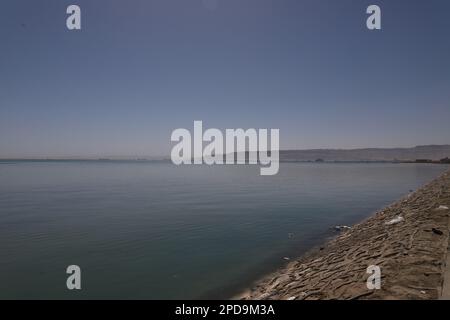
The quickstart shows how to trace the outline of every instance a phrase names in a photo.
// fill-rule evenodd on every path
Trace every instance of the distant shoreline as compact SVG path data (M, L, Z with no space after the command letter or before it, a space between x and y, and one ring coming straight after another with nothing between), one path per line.
M433 181L389 206L379 211L375 215L343 232L337 237L319 248L313 250L302 257L255 283L252 288L241 293L234 298L253 299L273 299L292 300L315 299L428 299L449 298L450 290L450 266L446 266L449 235L450 209L444 209L450 207L450 170ZM370 290L365 286L368 275L366 271L369 265L377 265L381 267L382 281L380 290ZM402 217L398 223L388 224L398 217Z
M405 163L450 163L450 145L424 145L410 148L366 148L344 149L315 149L291 150L287 149L279 151L279 162L333 162L335 163L348 162ZM80 156L66 156L62 155L58 156L29 156L27 157L7 156L0 157L0 161L170 161L171 157L167 155L140 155L122 156L106 155L98 154L100 155ZM248 160L248 151L244 157Z

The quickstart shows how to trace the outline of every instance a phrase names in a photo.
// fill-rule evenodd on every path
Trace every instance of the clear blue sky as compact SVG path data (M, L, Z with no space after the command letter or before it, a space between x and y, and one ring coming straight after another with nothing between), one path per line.
M0 7L0 157L72 157L167 155L171 150L170 134L176 127L192 128L194 120L203 120L206 127L229 128L280 128L281 149L308 148L400 147L428 144L448 144L450 138L450 0L398 0L392 1L370 0L118 0L2 0ZM66 6L77 3L82 8L82 31L66 30ZM382 8L382 31L369 31L366 27L366 7L376 3Z

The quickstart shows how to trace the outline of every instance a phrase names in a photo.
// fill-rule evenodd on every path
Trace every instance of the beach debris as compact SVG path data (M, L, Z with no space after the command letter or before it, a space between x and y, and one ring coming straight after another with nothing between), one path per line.
M444 233L442 231L436 228L432 228L432 232L438 235L442 235Z
M290 260L290 259L291 258L287 257L282 258L287 261Z
M436 209L439 210L448 210L449 208L447 206L441 205Z
M404 221L404 218L402 216L399 216L395 217L396 218L390 220L390 221L385 222L386 225L391 225L399 223Z
M292 296L288 298L286 299L288 300L295 300L296 298L296 296Z
M351 228L351 227L344 225L338 226L340 225L334 227L335 231L339 231L350 230Z
M419 292L422 294L426 294L426 291L422 290Z

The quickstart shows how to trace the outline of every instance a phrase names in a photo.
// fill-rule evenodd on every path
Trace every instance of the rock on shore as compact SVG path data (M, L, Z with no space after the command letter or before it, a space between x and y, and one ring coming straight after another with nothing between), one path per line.
M286 267L258 282L250 291L243 295L243 299L279 299L290 300L313 299L435 299L440 298L443 285L449 239L450 193L450 172L447 172L435 180L397 202L385 208L367 220L345 231L318 251L311 252L299 259L290 263ZM381 270L381 288L377 290L367 288L366 282L369 276L366 269L371 265L379 266Z

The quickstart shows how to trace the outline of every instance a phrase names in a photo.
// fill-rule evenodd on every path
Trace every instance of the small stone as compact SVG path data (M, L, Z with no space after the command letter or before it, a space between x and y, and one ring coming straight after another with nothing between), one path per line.
M432 232L438 235L442 235L444 233L442 231L436 228L432 228Z

